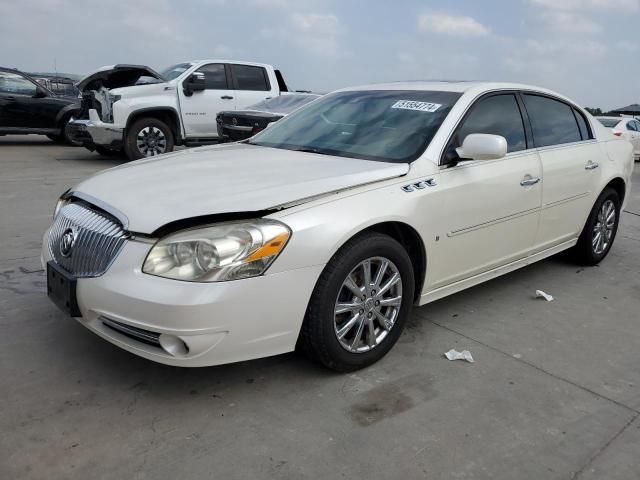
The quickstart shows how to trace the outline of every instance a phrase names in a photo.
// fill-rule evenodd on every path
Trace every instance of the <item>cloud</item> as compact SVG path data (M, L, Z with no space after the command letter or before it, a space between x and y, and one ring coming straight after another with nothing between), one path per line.
M341 56L342 52L340 40L346 30L336 15L329 13L293 13L288 16L284 25L280 27L262 29L261 34L268 39L277 39L294 45L312 54L333 57Z
M290 8L293 4L292 0L251 0L250 4L257 7L274 8Z
M640 0L529 0L531 4L553 10L563 10L568 11L594 9L604 9L609 10L614 13L622 11L629 12L636 12L640 10Z
M543 40L529 39L522 42L515 41L511 43L502 63L507 70L515 73L524 78L529 78L538 81L554 77L562 77L567 75L574 79L576 69L580 66L591 65L605 57L608 51L607 46L594 40L585 40L578 42L568 39L547 39Z
M590 34L602 31L602 27L597 23L586 17L581 14L564 11L558 11L548 10L541 13L540 18L547 27L555 31L565 33L579 33Z
M440 34L463 37L477 37L486 36L491 33L490 29L471 17L467 16L458 16L445 13L435 13L431 14L424 14L419 17L418 22L418 27L420 31L427 33L433 33Z
M616 43L616 48L623 51L628 52L634 53L640 51L640 44L625 40L620 41Z
M151 38L163 38L173 41L180 41L180 35L171 5L168 0L138 0L134 3L129 1L123 5L121 9L115 10L121 12L121 20L126 29L139 35ZM141 12L144 12L142 19Z

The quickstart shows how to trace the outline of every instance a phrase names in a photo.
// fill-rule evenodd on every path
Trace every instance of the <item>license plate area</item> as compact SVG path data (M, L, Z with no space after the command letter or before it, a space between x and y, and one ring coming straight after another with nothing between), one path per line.
M47 293L49 298L63 311L73 317L80 317L81 315L77 302L76 293L76 289L77 279L73 276L66 272L50 260L47 264Z

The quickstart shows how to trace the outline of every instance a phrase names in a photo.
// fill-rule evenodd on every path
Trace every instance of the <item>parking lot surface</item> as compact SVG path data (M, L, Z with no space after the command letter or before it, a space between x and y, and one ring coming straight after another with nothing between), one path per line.
M580 268L563 256L552 258L424 307L414 309L408 327L391 353L369 369L343 375L330 372L294 353L261 360L210 368L182 369L151 363L105 342L57 310L45 296L45 280L39 258L42 235L49 224L57 196L84 177L124 161L104 158L81 148L56 146L43 137L0 137L0 245L0 479L154 479L353 478L640 479L640 188L636 188L622 218L619 233L609 257L598 267ZM477 363L448 362L442 354L452 348L470 350ZM555 296L553 303L534 298L536 288Z

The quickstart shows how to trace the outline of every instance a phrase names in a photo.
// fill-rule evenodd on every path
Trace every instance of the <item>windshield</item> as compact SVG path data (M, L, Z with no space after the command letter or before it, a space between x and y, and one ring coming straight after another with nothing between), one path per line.
M290 115L251 139L248 143L262 146L371 160L402 163L413 161L423 153L452 107L461 94L453 92L388 90L384 91L350 91L331 94Z
M190 63L182 63L178 64L169 67L161 72L160 72L163 78L167 81L173 80L178 77L193 65Z
M304 94L306 95L286 94L282 94L282 95L262 101L248 107L248 110L254 110L278 113L288 114L308 103L320 97L320 95Z
M604 126L608 128L612 128L616 126L621 120L620 118L609 119L607 118L598 118L599 122Z

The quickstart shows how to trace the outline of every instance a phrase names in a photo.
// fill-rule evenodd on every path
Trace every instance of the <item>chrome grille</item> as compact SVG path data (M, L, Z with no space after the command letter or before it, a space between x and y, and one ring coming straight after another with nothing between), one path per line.
M67 271L77 277L97 277L105 273L124 246L128 234L117 220L83 202L75 202L62 207L49 231L48 238L48 246L51 256L55 262Z

